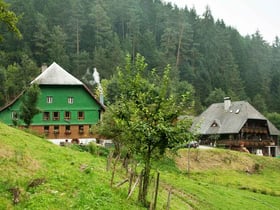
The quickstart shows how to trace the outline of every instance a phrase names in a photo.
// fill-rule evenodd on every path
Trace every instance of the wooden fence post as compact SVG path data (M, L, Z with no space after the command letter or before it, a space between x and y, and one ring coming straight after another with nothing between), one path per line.
M150 208L150 210L155 210L156 208L158 194L159 184L159 180L160 174L161 173L157 172L157 176L155 182L155 186L154 197L153 202Z
M167 210L171 209L170 208L170 204L171 198L172 189L171 186L168 192L167 204L166 209Z

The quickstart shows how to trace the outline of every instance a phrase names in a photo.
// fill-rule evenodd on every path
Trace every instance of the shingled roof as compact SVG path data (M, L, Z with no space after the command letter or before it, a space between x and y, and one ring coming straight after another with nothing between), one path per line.
M79 80L73 76L57 64L57 63L54 62L38 76L30 83L36 83L42 85L83 85L83 83Z
M238 101L234 102L231 102L230 107L225 111L224 103L217 103L213 104L198 117L194 121L192 128L192 130L198 133L203 135L218 134L229 134L238 133L248 119L263 120L267 121L268 126L270 135L280 135L280 131L268 120L251 105L245 101ZM215 124L215 126L212 125Z

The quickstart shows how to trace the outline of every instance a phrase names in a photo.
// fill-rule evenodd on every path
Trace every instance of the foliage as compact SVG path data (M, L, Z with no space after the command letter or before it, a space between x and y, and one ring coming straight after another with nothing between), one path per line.
M69 146L71 149L83 152L89 152L91 154L96 156L100 156L107 157L109 153L109 149L106 148L102 146L98 145L95 143L92 142L86 145L76 144L72 144Z
M21 34L18 28L17 29L18 18L15 13L9 10L9 6L2 0L0 0L0 24L5 24L9 31L10 31L14 33L19 37L21 38L22 35ZM0 35L0 41L2 41L3 37L4 36Z
M40 90L37 84L32 84L26 91L23 96L22 99L20 107L20 118L23 119L24 123L25 123L26 127L30 127L29 126L32 122L33 117L37 114L38 114L40 110L37 107L37 103L40 91Z
M217 103L222 102L223 99L226 94L225 93L221 88L216 88L215 90L211 91L210 95L207 97L205 101L208 106L209 106L214 103Z
M10 66L18 68L21 73L23 65L21 61L24 54L38 67L45 63L48 65L55 61L64 67L77 77L82 78L88 69L98 68L101 78L110 79L115 73L115 67L125 65L125 54L129 52L132 56L132 60L135 61L137 53L141 53L150 67L158 69L159 73L168 63L172 69L171 78L175 85L184 82L191 85L193 89L192 93L195 100L195 106L193 110L198 114L214 100L213 91L222 90L223 97L228 96L235 100L244 100L253 102L255 107L260 103L259 111L279 112L279 96L280 88L279 84L280 46L278 36L271 45L264 40L260 30L243 38L236 29L229 26L221 19L216 19L208 6L200 17L192 7L179 8L163 1L121 0L117 1L103 0L84 1L80 0L68 0L63 2L32 0L25 2L21 0L5 0L10 3L10 7L4 6L4 12L8 8L20 17L16 24L25 39L18 40L1 26L0 33L5 39L0 48L0 58L3 71L3 75L8 75ZM6 90L0 93L0 99L4 105L21 92L14 81L8 81L5 85ZM179 92L186 91L181 84L174 88ZM27 75L33 75L32 70L26 69ZM114 93L112 89L108 96L112 97ZM109 102L111 98L104 100Z
M280 114L275 112L273 113L267 113L266 116L280 131Z
M122 144L129 148L131 153L140 155L144 164L143 194L139 196L141 201L146 206L146 200L152 159L161 156L165 153L166 148L173 147L181 142L186 141L191 137L188 131L191 122L187 117L179 120L179 116L184 114L184 112L187 108L186 103L189 99L188 92L177 95L172 91L170 79L170 73L171 69L168 65L164 71L162 76L159 76L154 68L149 74L149 78L145 78L147 67L143 56L137 54L134 63L129 55L126 58L127 62L125 68L118 68L117 75L115 81L119 92L114 103L108 107L107 112L110 113L104 116L104 121L101 125L103 133L109 137L115 137Z

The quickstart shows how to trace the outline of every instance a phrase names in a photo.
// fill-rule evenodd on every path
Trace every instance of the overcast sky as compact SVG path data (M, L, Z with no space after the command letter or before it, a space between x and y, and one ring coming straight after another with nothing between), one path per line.
M213 16L215 20L219 19L223 19L227 26L231 26L237 29L242 36L254 34L258 30L259 30L264 39L270 43L272 43L276 36L280 37L280 0L165 0L164 1L173 3L180 7L184 8L185 4L189 9L195 7L198 15L202 15L204 12L207 4L209 6Z

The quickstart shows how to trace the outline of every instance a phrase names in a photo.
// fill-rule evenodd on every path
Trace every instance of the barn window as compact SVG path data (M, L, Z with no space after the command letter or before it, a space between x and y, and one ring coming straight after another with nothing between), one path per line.
M58 125L54 125L54 134L59 134L59 126Z
M43 112L43 120L49 120L50 118L50 113L48 112Z
M47 99L47 103L50 103L48 104L53 103L53 97L51 96L47 96L46 101Z
M80 134L84 133L84 125L79 125L79 132Z
M65 128L65 134L71 134L71 132L70 125L66 125Z
M44 127L44 133L48 134L49 132L49 127L50 126L46 125Z
M58 119L59 121L59 112L53 112L53 120L57 121Z
M66 120L70 120L71 118L71 112L67 111L65 111L64 116L65 121Z
M78 114L78 120L84 120L85 116L84 118L84 112L83 111L79 111Z

